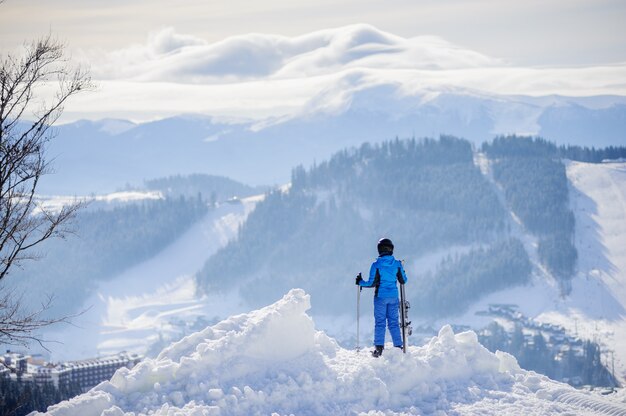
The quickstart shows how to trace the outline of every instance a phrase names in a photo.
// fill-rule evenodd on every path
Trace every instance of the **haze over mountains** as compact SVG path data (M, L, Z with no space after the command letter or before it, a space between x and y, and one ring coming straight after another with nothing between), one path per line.
M441 134L451 134L481 143L501 134L539 135L559 143L605 146L623 143L626 114L626 89L621 86L626 78L626 64L579 68L521 68L432 36L400 37L363 23L292 37L263 34L239 35L214 43L167 28L151 34L146 43L89 58L99 91L78 97L66 107L65 117L90 119L62 125L50 148L58 174L44 181L42 191L49 193L110 192L127 184L138 185L144 180L175 174L204 173L223 175L255 186L287 183L292 167L325 159L342 148L400 137L437 137Z
M234 124L201 115L178 116L140 124L124 120L81 121L60 126L57 138L51 142L50 153L55 159L56 174L45 179L42 186L43 193L64 194L114 191L128 183L138 186L143 180L178 174L206 173L226 176L252 185L281 184L289 181L291 169L300 164L307 166L326 159L339 150L366 142L379 142L397 137L437 137L441 134L451 134L466 138L477 144L502 134L517 133L542 136L559 144L574 144L599 147L623 144L626 119L626 98L617 96L587 97L561 97L495 96L466 91L434 91L403 97L398 86L387 84L356 91L344 91L340 85L331 92L346 101L334 112L313 111L288 119L271 119Z

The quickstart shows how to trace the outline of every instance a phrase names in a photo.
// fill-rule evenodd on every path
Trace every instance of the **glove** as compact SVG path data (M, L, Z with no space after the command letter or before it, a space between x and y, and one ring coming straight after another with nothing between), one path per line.
M363 279L361 275L361 273L359 273L356 278L355 283L356 285L360 285L360 282L364 280Z

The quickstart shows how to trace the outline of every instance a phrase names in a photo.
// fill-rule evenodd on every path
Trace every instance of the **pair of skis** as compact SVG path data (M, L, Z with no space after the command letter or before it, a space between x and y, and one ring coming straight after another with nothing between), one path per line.
M412 333L411 323L408 319L408 312L410 308L410 303L406 300L404 283L400 283L400 325L402 333L403 345L403 352L406 353L408 342L407 343L408 338Z
M406 299L404 285L404 283L400 283L400 301L399 305L400 313L400 326L402 335L403 345L402 349L404 354L406 353L408 342L408 338L412 333L411 323L408 319L408 312L410 308L410 304ZM356 351L360 352L360 297L362 289L362 285L357 287L357 332ZM358 276L361 276L360 272Z

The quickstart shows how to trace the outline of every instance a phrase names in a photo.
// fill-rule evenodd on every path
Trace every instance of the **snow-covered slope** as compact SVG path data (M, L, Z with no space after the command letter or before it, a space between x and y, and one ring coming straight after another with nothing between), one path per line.
M626 163L622 162L596 164L568 161L565 166L569 182L570 204L575 217L575 242L578 252L577 273L572 282L572 292L564 298L560 296L558 285L547 272L539 267L536 258L536 239L519 227L512 227L523 241L535 265L534 277L531 285L509 289L491 294L473 305L463 316L451 319L456 323L470 325L478 329L487 324L492 318L476 316L475 312L487 310L489 303L509 303L518 305L523 314L538 321L560 325L573 335L598 342L601 346L603 363L611 370L615 368L615 375L621 383L626 382ZM485 168L484 159L481 168Z
M605 300L594 305L597 315L612 319L624 313L626 306L626 163L619 162L596 164L569 162L567 166L567 172L571 185L572 206L576 215L577 231L576 242L579 253L578 268L583 277L597 280L604 286L615 302L623 306L620 310L611 309L611 303Z
M572 331L582 332L589 338L599 340L605 349L607 363L611 363L614 352L616 374L622 381L626 381L626 163L621 162L596 164L569 162L567 166L567 175L570 182L570 199L576 222L576 232L575 241L578 252L578 272L570 299L566 300L568 307L553 313L547 312L539 318L560 323Z
M49 408L48 414L57 416L124 415L246 415L250 414L345 415L350 414L373 415L469 414L480 415L522 414L527 415L563 414L626 414L626 405L574 389L531 372L521 370L513 357L505 353L492 354L479 344L473 332L454 334L448 325L424 347L410 347L407 354L389 347L381 359L373 359L367 351L356 352L344 349L322 332L318 332L306 312L310 307L310 299L302 290L293 289L279 302L259 310L232 317L187 337L163 350L157 358L144 361L131 370L121 368L111 379L80 396Z
M568 162L566 167L568 179L570 183L570 203L575 216L576 226L575 242L578 252L578 272L573 281L572 293L565 299L555 299L554 308L545 308L536 316L538 320L561 325L572 333L576 333L585 338L596 340L603 347L603 359L608 368L615 367L615 375L623 384L626 380L626 162L594 164L577 162Z
M84 303L85 312L72 320L73 326L52 326L44 338L63 342L62 346L50 346L52 361L82 359L125 350L144 354L154 343L171 338L178 338L197 317L211 319L216 316L222 317L242 310L238 300L221 296L198 297L193 276L204 264L209 257L236 235L237 229L261 197L244 198L240 205L224 204L210 212L177 240L154 257L131 268L107 281L100 283L95 295Z

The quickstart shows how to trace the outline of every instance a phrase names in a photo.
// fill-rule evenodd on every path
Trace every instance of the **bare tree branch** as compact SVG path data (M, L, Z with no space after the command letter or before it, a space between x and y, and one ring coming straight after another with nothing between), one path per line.
M45 147L51 136L50 127L59 117L68 98L83 90L93 88L87 72L80 68L69 69L63 56L63 46L49 35L27 47L23 57L6 56L1 60L0 71L0 198L0 280L10 272L11 267L26 259L25 252L49 238L62 235L60 225L72 218L80 205L67 207L56 213L41 211L35 212L36 205L34 199L40 178L49 171L45 158ZM37 89L52 82L58 83L57 94L53 101L37 110L31 109L38 104L35 100ZM29 122L22 119L26 113L32 114Z
M46 145L54 137L51 127L62 114L65 102L76 93L93 88L88 72L81 68L72 68L64 54L64 46L49 35L25 47L23 54L16 56L10 54L0 57L0 281L10 274L11 268L20 267L22 262L37 259L33 249L48 239L63 236L71 231L67 226L82 206L80 202L68 205L57 211L46 209L37 200L37 188L41 178L51 171L46 157ZM42 316L50 308L52 297L36 311L29 314L21 310L21 301L12 299L7 293L0 293L0 343L14 343L23 344L30 341L42 342L34 334L36 330L53 323L66 321L67 317L56 319L47 319ZM56 86L56 94L45 101L39 88Z
M48 350L44 343L49 341L44 341L36 335L37 331L47 326L58 323L70 323L70 319L80 315L79 314L57 318L44 318L45 312L49 310L53 302L54 298L50 295L42 305L36 311L24 313L22 306L21 295L15 300L12 292L5 291L0 298L0 342L7 345L26 346L33 342L37 343L43 348Z

